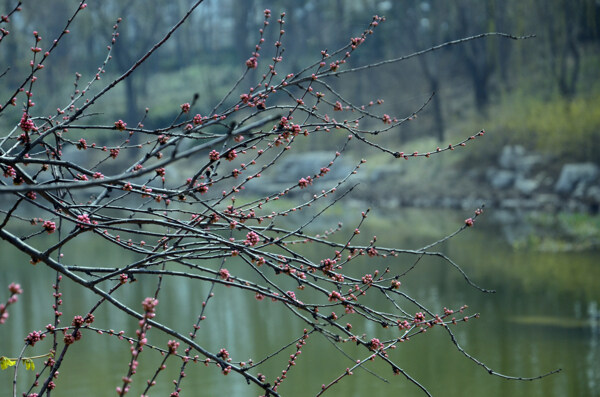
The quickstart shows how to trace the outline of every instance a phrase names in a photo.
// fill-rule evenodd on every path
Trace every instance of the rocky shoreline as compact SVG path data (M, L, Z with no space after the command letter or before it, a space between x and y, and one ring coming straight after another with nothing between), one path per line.
M527 152L522 146L504 146L490 164L465 170L458 166L441 165L432 167L424 167L420 164L399 162L368 162L349 183L358 182L359 186L352 194L352 199L362 201L382 208L399 208L403 207L473 209L485 203L485 207L511 211L536 211L549 213L574 212L597 214L600 209L600 167L593 163L571 163L560 165L540 154ZM327 166L332 156L329 151L315 151L309 154L295 154L284 158L279 167L286 171L271 178L248 184L250 188L258 194L288 189L291 181L314 175L316 169ZM352 172L355 166L350 158L338 158L324 177L311 179L311 183L302 189L290 192L290 196L309 199L314 194L329 188Z
M403 194L388 195L382 198L369 197L379 205L390 207L445 208L472 209L484 204L488 207L513 211L536 211L553 213L562 212L578 212L597 214L600 209L600 167L593 163L569 163L558 167L549 159L535 153L529 153L521 146L505 146L498 157L492 165L484 167L484 170L472 169L463 174L459 171L445 170L438 180L429 180L427 187L419 189L409 188L399 183L398 188ZM451 186L468 185L459 190ZM379 185L386 185L386 181L380 181Z
M567 163L558 169L552 165L552 161L538 154L528 152L521 146L504 146L498 158L496 167L489 168L485 174L485 180L489 185L494 196L500 198L492 201L501 208L522 208L556 212L561 211L598 213L600 205L600 169L595 163Z

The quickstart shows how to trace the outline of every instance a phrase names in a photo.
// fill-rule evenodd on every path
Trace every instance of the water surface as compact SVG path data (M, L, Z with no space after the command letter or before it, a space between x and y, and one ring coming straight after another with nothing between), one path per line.
M600 269L597 252L556 254L513 249L501 239L502 226L483 216L477 220L475 227L436 248L453 258L478 285L498 291L494 294L485 294L469 286L455 269L438 259L424 259L402 281L402 289L423 304L438 311L445 307L469 306L469 313L481 313L480 319L458 324L452 329L460 345L469 353L496 371L512 376L533 377L561 367L562 373L531 382L511 381L488 375L485 370L459 352L443 329L435 328L400 345L389 354L405 370L435 396L600 396L600 325L598 315L600 296ZM305 324L278 304L266 300L259 303L247 292L217 286L207 308L197 341L208 349L226 348L235 361L259 360L302 334ZM0 286L19 281L25 291L17 305L11 307L9 321L0 327L0 355L17 355L28 332L42 328L52 321L51 285L55 275L41 265L31 266L28 259L1 243L3 268ZM75 343L60 371L55 396L104 396L112 394L127 371L129 346L113 337L84 332L82 342ZM336 347L320 335L312 334L279 390L285 396L308 396L317 394L322 384L327 384L352 364L353 360L366 358L366 352L348 343L340 346L352 360L340 354ZM360 234L367 236L377 234L379 245L417 248L455 230L469 214L424 210L403 210L386 217L371 217ZM206 300L210 285L180 278L164 280L156 318L187 334ZM424 395L402 376L394 376L389 365L376 361L366 366L386 381L360 369L332 388L329 395L359 396L372 395ZM261 391L234 374L225 377L215 368L193 363L187 369L181 396L259 395ZM114 266L130 259L95 243L82 241L82 246L66 253L65 262L99 266ZM95 296L68 282L62 282L64 322L69 323L74 314L85 314L96 300ZM143 353L130 395L141 395L146 380L153 375L162 356L147 348ZM98 311L94 325L134 334L135 322L124 318L107 305ZM140 277L137 286L115 296L137 308L142 299L153 294L155 285L153 280ZM149 395L168 395L173 389L171 381L179 372L180 360L171 359ZM296 349L290 348L285 353L263 365L252 373L262 372L271 380L286 367L288 358ZM386 339L395 332L353 319L353 326ZM11 396L12 371L0 372L0 396ZM33 374L21 368L19 374L19 396L33 380ZM385 264L408 269L414 262L414 257L401 256ZM49 338L26 351L31 355L45 353L52 343ZM307 246L306 255L328 257L330 253L326 249ZM164 348L167 338L157 337L151 330L148 341ZM365 257L364 268L382 268L383 264ZM245 270L230 262L229 270L243 275ZM352 224L357 220L349 216L345 223Z

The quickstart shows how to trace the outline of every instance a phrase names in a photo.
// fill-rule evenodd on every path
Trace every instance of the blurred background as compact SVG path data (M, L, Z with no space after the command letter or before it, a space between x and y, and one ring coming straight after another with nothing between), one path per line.
M382 137L380 142L403 152L426 151L458 141L484 128L488 133L484 141L464 153L450 155L452 166L428 167L432 173L422 178L420 165L388 164L387 158L374 157L372 166L384 197L371 197L381 205L472 207L472 201L485 198L488 206L597 212L600 201L598 177L600 134L600 81L599 76L600 6L596 0L463 1L361 1L206 0L163 48L96 107L98 121L122 119L132 125L140 121L147 106L151 112L144 122L147 127L167 126L179 110L178 105L199 94L197 109L208 111L224 95L242 71L257 42L265 8L273 9L273 26L280 12L287 11L284 62L279 65L280 75L298 71L302 66L319 59L321 50L334 51L362 32L376 13L388 18L350 59L351 67L406 55L446 41L492 31L537 37L519 41L494 37L445 48L411 60L355 74L349 79L331 79L332 86L357 106L385 98L380 111L400 118L412 114L435 92L435 96L416 121ZM146 52L186 11L190 1L153 1L150 8L144 2L107 0L79 16L72 33L57 50L36 86L37 112L51 114L72 92L75 73L82 73L82 81L88 81L105 59L113 24L118 16L124 18L105 80L122 73ZM25 7L13 17L12 33L3 40L0 62L11 69L2 79L0 93L18 86L29 67L33 29L41 32L43 48L60 32L76 1L46 1L44 7ZM263 48L263 59L269 59L278 29L270 25ZM260 66L244 85L250 86L263 71ZM9 126L14 121L5 110L0 125ZM315 140L313 149L328 148L328 141ZM560 180L565 164L579 164L566 169ZM2 7L8 10L11 1L5 0ZM396 175L407 172L399 182Z
M259 37L265 7L274 12L261 57L269 60L278 29L275 21L281 11L286 11L283 63L278 67L282 77L320 59L320 50L334 51L362 33L376 13L387 18L348 61L354 67L406 55L440 43L490 31L536 36L522 41L493 37L444 48L420 57L327 81L357 107L384 98L377 111L401 118L413 114L435 92L434 98L415 120L379 138L379 143L406 153L430 151L453 144L485 128L486 135L465 147L430 159L398 160L360 145L351 146L347 158L368 158L367 168L357 175L360 183L350 202L328 220L353 221L348 215L373 205L372 233L386 235L386 244L416 249L453 231L483 203L486 209L473 230L443 244L442 250L452 256L479 283L499 293L483 296L466 288L464 281L438 263L425 263L405 285L414 296L431 305L468 304L483 315L481 321L461 327L460 341L490 365L512 375L533 376L562 366L564 372L531 384L490 379L485 372L454 351L445 336L428 335L420 345L409 346L405 366L436 395L600 396L600 254L600 2L596 0L465 0L449 1L305 0L206 0L164 47L95 107L89 123L112 123L119 118L134 126L150 108L146 127L168 126L180 111L179 105L199 95L196 108L208 113L242 73ZM151 1L105 0L90 3L41 73L34 96L35 115L52 114L69 101L77 71L85 82L91 79L105 58L115 19L123 19L103 84L127 70L188 10L191 0ZM34 29L41 33L43 49L59 34L78 1L46 0L43 7L24 5L22 12L12 16L11 33L0 43L0 71L11 68L0 80L0 97L6 98L28 73ZM310 138L288 161L291 179L313 173L311 155L339 146L344 134ZM0 286L16 280L25 286L24 308L49 299L42 272L0 273ZM1 349L8 349L6 340L20 342L25 332L46 325L38 319L51 312L38 310L34 313L12 313L10 321L17 328L2 328ZM368 382L382 385L365 390L366 373L342 386L345 395L361 395L374 391L419 394L403 380L393 378L389 384L370 378ZM198 386L210 393L245 395L243 382L224 385L198 376ZM7 109L0 118L0 129L11 128L19 122L22 109ZM67 390L87 390L83 379L60 378ZM303 396L303 379L282 389L283 395ZM0 245L3 258L28 263L26 259ZM244 84L246 90L264 72L260 65ZM2 13L14 6L13 1L1 0ZM222 324L233 327L238 318L222 318ZM213 306L216 314L226 312L227 304ZM105 347L81 355L107 354ZM321 376L304 363L307 376ZM290 322L290 334L303 325ZM1 381L8 385L9 379L3 370ZM71 311L86 310L85 302ZM247 341L260 348L256 338Z

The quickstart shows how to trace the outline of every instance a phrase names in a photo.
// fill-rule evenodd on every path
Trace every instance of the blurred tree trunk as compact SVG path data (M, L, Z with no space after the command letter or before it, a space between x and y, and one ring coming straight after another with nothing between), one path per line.
M414 51L419 51L434 45L442 41L444 21L447 15L445 5L441 2L435 2L427 7L420 6L408 10L407 30L410 41L409 46ZM432 53L427 55L418 57L422 72L427 82L430 91L434 94L431 104L434 115L434 119L437 142L443 142L445 138L445 122L442 105L442 99L439 92L440 88L440 72L438 67L439 57L437 59Z
M249 33L255 33L254 22L251 25L253 29L249 29L248 21L253 16L252 9L253 11L254 0L235 1L233 9L234 24L233 28L234 32L234 49L236 56L236 61L245 60L251 56L251 53L255 51L254 47L252 47L249 41L249 37L255 38L256 36ZM275 23L273 20L271 23Z
M508 86L510 83L509 69L511 52L511 45L514 44L507 40L498 40L497 51L497 57L499 69L500 79L504 87ZM500 32L511 33L514 31L508 15L507 4L503 3L499 5L494 1L493 3L495 24L496 30ZM515 34L522 34L519 32L514 32Z
M578 32L578 16L582 9L582 2L579 0L568 1L564 0L549 3L545 1L536 0L537 11L545 21L544 25L546 30L549 59L552 75L557 85L560 95L566 98L572 98L576 93L580 67L580 52L576 37Z
M581 1L567 1L563 0L561 3L561 9L557 16L564 19L563 24L565 28L565 39L560 52L560 64L557 75L558 84L561 95L568 98L572 98L575 94L577 90L577 85L580 69L580 53L576 37L576 30L578 30L577 19L578 15L577 11L581 9ZM572 9L573 5L577 7L574 13Z
M496 68L497 63L493 61L494 51L490 51L491 40L473 40L460 47L461 51L462 59L467 69L468 75L471 81L474 95L475 105L477 109L480 113L486 113L486 109L490 99L489 92L489 87L490 79ZM470 1L464 1L458 4L457 9L458 15L457 26L460 32L459 36L469 36L486 32L495 27L495 21L491 12L494 8L490 8L488 2Z
M114 47L114 57L120 73L126 72L145 52L149 50L159 37L165 33L170 27L170 22L165 7L158 4L152 7L143 7L144 12L140 14L139 9L133 9L134 2L124 2L117 5L119 14L123 18L119 31L119 36ZM125 120L133 125L139 121L143 113L138 104L138 99L147 95L147 88L152 78L153 68L144 65L135 71L130 78L125 79ZM165 53L169 48L162 48L163 59L168 59ZM168 65L173 67L176 65Z
M126 30L133 31L135 27L132 16L128 15L128 11L132 3L129 3L129 6L126 6L120 10L123 17L123 21L121 26L119 38L113 47L114 57L120 73L126 72L131 66L136 53L133 48L138 47L134 42L139 36L132 37ZM138 117L137 95L135 85L137 78L134 73L130 78L125 79L124 83L125 87L125 113L124 117L127 122L131 124Z
M445 122L442 110L441 96L439 92L440 86L440 80L437 71L437 67L434 66L435 72L432 72L425 55L421 57L419 57L423 72L429 85L431 92L434 93L431 104L433 108L437 139L440 143L444 141L445 137Z
M177 32L173 37L178 61L174 66L175 70L179 70L187 66L192 62L193 56L196 52L196 48L194 48L192 37L197 38L198 32L193 30L193 24L188 22L181 27L179 32ZM171 12L170 18L173 22L177 21L178 16L183 15L187 10L187 6L185 2L181 0L171 2L175 4L170 8Z

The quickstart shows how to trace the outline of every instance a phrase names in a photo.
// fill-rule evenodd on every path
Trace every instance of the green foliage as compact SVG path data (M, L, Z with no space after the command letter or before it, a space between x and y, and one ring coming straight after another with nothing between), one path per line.
M191 102L195 92L199 95L197 109L206 109L205 113L210 110L210 105L225 95L228 91L232 76L239 76L243 71L242 66L220 64L217 68L213 65L204 64L200 65L193 65L174 71L158 73L152 78L152 83L148 85L148 96L143 98L144 102L151 110L153 117L163 118L170 121L180 111L179 104L187 101Z
M600 143L600 92L596 92L588 97L576 97L572 101L559 96L546 100L533 96L514 94L505 98L494 113L493 130L500 131L505 143L517 143L568 162L589 161L600 163L600 158L596 153L596 149Z

